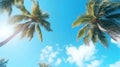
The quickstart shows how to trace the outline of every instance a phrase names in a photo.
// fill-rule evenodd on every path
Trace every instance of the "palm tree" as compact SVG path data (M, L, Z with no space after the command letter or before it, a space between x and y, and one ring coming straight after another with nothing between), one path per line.
M95 44L99 41L104 45L102 46L108 47L108 43L106 34L108 34L113 40L114 38L114 40L119 42L120 40L120 35L119 37L120 31L120 23L116 20L119 20L120 18L120 13L114 11L116 11L120 8L120 4L119 4L120 2L112 2L105 0L89 0L89 2L87 4L87 12L84 14L78 17L77 19L72 25L73 28L79 26L83 26L78 32L77 39L83 38L84 39L84 43L89 45L90 40L91 41Z
M6 67L6 65L8 61L4 59L0 59L0 67Z
M21 38L28 36L27 37L30 41L33 37L35 30L37 32L41 42L42 42L42 38L41 25L43 27L48 31L52 31L51 27L50 29L50 24L46 19L50 18L48 17L50 16L46 13L41 11L41 9L39 7L39 3L36 1L32 0L33 5L32 8L32 12L31 13L26 9L24 5L20 5L17 7L21 10L22 14L18 15L16 15L12 16L10 20L12 21L10 23L14 24L18 24L17 25L15 29L15 33L2 42L1 41L0 46L2 46L8 42L10 40L17 34L20 32L23 32L21 34ZM23 20L27 22L18 23L22 21L23 21Z
M50 67L50 65L46 63L39 63L39 67Z
M18 6L17 5L23 4L23 1L25 0L0 0L0 9L1 13L5 11L7 11L9 14L10 16L12 11L12 6L14 5Z

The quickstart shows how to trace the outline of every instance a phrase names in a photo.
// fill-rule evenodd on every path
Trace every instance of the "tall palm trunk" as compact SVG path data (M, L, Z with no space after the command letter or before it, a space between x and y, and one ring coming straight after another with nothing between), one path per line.
M16 31L10 36L6 39L4 41L0 42L0 47L4 45L8 42L16 35L20 32L27 28L27 25L28 27L31 23L31 21L27 22L26 22L21 29L20 29Z

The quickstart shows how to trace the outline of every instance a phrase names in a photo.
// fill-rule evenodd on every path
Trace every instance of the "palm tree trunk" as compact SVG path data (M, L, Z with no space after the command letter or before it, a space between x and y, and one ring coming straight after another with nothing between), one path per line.
M28 27L31 23L31 21L27 22L26 22L21 29L20 29L16 31L10 36L6 39L4 41L0 42L0 47L4 45L8 42L16 35L20 32L27 28L27 25Z

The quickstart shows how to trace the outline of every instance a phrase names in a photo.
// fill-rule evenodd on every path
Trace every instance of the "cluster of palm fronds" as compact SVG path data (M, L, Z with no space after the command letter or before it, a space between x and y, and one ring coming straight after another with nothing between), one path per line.
M39 63L39 67L51 67L49 64L44 62L45 63Z
M8 67L6 65L8 61L9 60L1 59L0 60L0 67Z
M4 1L0 1L2 2L6 1L5 2L11 1L11 2L6 6L4 5L1 6L6 7L11 8L9 9L11 9L12 6L11 6L13 3L13 5L17 6L17 7L22 13L23 14L15 15L11 17L9 22L12 24L16 24L17 25L15 29L16 29L14 34L7 38L7 39L0 43L0 46L4 45L6 43L10 40L17 34L20 32L22 32L21 34L21 38L26 37L30 40L32 39L35 31L37 32L41 42L42 42L42 37L41 26L43 27L48 31L52 31L51 27L50 29L50 24L46 19L50 18L49 17L49 15L41 10L38 2L39 1L31 0L32 4L33 2L31 14L25 7L24 4L23 5L23 0L11 0L13 1L9 0L2 0ZM22 21L24 20L25 22L23 23ZM18 3L21 2L22 2L22 3ZM10 6L8 7L8 5L9 5ZM11 4L11 5L10 5L9 4L10 4ZM5 9L6 11L6 8Z
M9 14L10 16L12 11L12 6L14 5L18 6L17 5L23 4L24 0L0 0L0 7L1 11L0 9L1 12L7 11Z
M100 41L106 48L108 45L107 38L106 34L107 34L113 39L118 42L120 41L120 24L119 22L120 18L120 14L119 12L115 12L120 8L120 2L116 2L107 0L89 0L86 7L87 7L87 9L86 13L78 17L76 21L73 23L72 27L76 27L81 25L85 25L79 30L78 35L78 39L83 38L84 38L84 43L87 44L92 40L92 41L95 45L100 39ZM10 23L17 24L16 28L15 28L16 30L14 34L4 41L0 43L0 46L4 45L6 43L18 33L22 31L21 38L26 37L30 40L32 39L35 31L38 32L38 36L39 36L41 42L42 42L42 38L41 27L42 26L48 31L52 31L50 27L50 24L46 19L50 18L48 17L50 16L46 13L42 12L37 1L33 0L30 1L33 3L32 10L31 14L25 7L24 4L24 0L1 0L0 3L0 9L3 9L3 11L5 10L9 12L9 14L11 14L12 8L13 5L17 6L17 8L23 13L21 14L12 16L11 19L13 21L9 21L12 22ZM24 21L23 20L27 22L22 23L18 23L20 22Z
M106 34L107 34L113 39L118 42L120 42L120 22L119 24L120 17L120 13L115 12L119 9L120 9L120 2L113 2L106 0L89 0L89 3L88 1L86 8L87 6L87 10L86 13L78 17L76 21L72 24L72 27L76 27L81 25L85 25L79 30L77 38L80 39L80 38L84 38L84 43L86 44L90 44L88 43L92 40L93 43L97 43L98 41L99 40L100 40L102 44L106 47L108 46L107 38Z

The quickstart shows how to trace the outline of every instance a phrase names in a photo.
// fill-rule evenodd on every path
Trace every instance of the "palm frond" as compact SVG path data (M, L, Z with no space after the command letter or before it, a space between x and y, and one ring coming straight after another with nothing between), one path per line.
M12 12L12 6L14 5L15 6L19 4L17 3L21 4L19 3L23 4L24 0L1 0L0 2L0 6L1 12L7 11L10 16Z
M8 62L8 60L2 59L0 59L0 67L6 67L6 65Z
M90 41L90 33L89 33L84 37L84 41L85 45L89 45Z
M49 14L47 13L42 13L42 18L46 18L45 19L49 18Z
M87 5L87 15L90 15L94 16L94 11L95 1L94 0L90 0Z
M86 24L83 28L78 31L77 39L78 39L82 38L85 34L86 31L88 27L88 24Z
M50 27L50 23L48 21L44 20L43 19L40 23L42 27L43 26L47 31L52 31L52 29Z
M29 40L30 42L33 37L35 30L35 24L32 24L27 32L27 36Z
M41 42L43 41L42 37L42 33L39 25L37 23L35 27L36 31L37 33L38 31L38 36Z
M38 2L32 0L33 4L32 9L32 15L35 16L41 16L42 12L40 9L39 4Z
M76 19L74 23L73 21L72 28L73 28L78 26L86 22L90 22L91 21L93 17L92 16L82 15L83 16L79 16L77 19L77 21Z
M115 34L116 33L108 32L109 36L114 40L119 43L120 41L120 36Z
M15 2L12 0L4 0L0 1L0 10L3 10L1 12L7 11L9 15L11 14L12 10L12 4Z
M39 66L42 67L50 67L50 65L46 63L39 63Z
M24 15L15 15L10 18L10 22L8 23L13 23L11 24L17 23L24 20L28 20L30 18Z
M114 20L102 20L99 22L98 23L100 26L108 31L110 31L117 34L120 34L120 24L118 23Z
M24 15L30 17L31 17L31 16L30 12L26 9L24 5L20 5L16 7L19 8L23 14Z
M97 32L98 30L98 37L100 41L103 45L104 47L108 47L108 43L107 38L105 34L106 33L104 33L100 30L98 28Z
M25 38L23 37L27 36L27 33L29 29L28 27L22 31L20 39Z
M114 14L106 15L105 17L110 19L115 18L116 19L120 19L120 13L118 13Z
M21 35L20 39L21 39L28 35L28 32L30 28L29 27L31 23L31 22L28 23L28 22L21 24L17 24L19 25L22 25L22 28L18 28L21 29L22 33L21 31Z
M97 29L96 28L98 27L94 27L91 32L92 32L92 34L91 39L94 44L96 44L98 40L97 33Z
M118 9L120 9L120 3L119 5L120 2L116 2L118 3L112 3L108 6L104 8L105 15L106 14L110 13Z
M19 5L24 4L24 0L14 0L15 5Z
M100 16L104 14L104 8L109 5L108 2L102 2L104 3L99 3L94 6L94 12L96 16ZM96 8L96 9L95 10L95 8Z
M84 41L85 45L89 45L91 37L92 37L93 31L92 33L93 26L89 25L87 29L85 34Z

